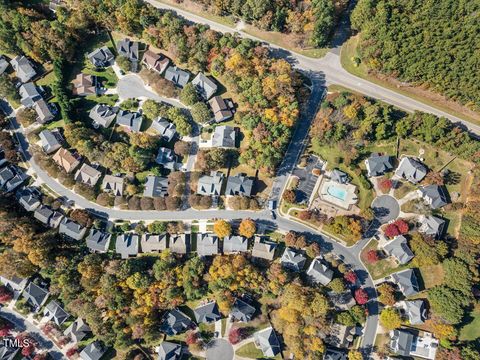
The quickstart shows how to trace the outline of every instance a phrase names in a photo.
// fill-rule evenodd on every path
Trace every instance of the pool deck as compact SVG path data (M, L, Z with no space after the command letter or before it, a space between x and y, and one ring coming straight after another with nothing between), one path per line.
M358 202L358 198L356 192L356 186L352 184L341 184L336 182L329 179L324 178L321 184L319 193L322 200L338 207L346 210L350 210L352 206ZM339 191L343 191L345 195L343 199L335 196L330 189L332 187Z

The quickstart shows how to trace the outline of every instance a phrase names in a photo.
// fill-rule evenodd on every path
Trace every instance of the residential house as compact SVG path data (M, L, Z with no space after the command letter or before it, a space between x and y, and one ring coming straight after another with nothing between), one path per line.
M177 161L177 157L173 151L173 150L168 148L162 147L160 147L156 158L156 163L163 166L166 169L174 171L178 168L180 164Z
M433 209L438 209L448 204L449 200L447 191L444 186L434 185L428 185L419 188L418 192L419 194L429 206Z
M420 162L410 157L403 157L400 162L394 174L414 184L418 183L426 176L427 172L427 168Z
M15 297L20 295L28 284L28 278L22 278L15 276L8 278L0 275L0 280L4 285L7 289L8 289L13 293Z
M212 138L212 147L223 148L236 148L236 131L234 127L228 126L216 126Z
M431 215L421 215L419 218L419 222L420 226L418 227L418 231L426 235L431 236L435 238L440 238L444 233L446 221L438 217Z
M86 244L89 249L93 252L104 253L108 251L110 243L112 236L111 234L97 229L91 228L86 238Z
M32 108L36 102L43 98L42 97L38 90L36 86L33 82L27 82L29 83L22 84L19 88L19 94L21 98L21 103L24 107L28 108Z
M14 167L9 165L1 169L0 170L0 187L4 187L7 183L10 180L14 177L16 172Z
M409 262L415 256L411 250L408 245L407 240L403 235L399 235L392 240L387 243L383 248L386 253L390 256L394 257L398 263L403 265Z
M24 56L17 56L9 62L15 71L17 77L22 83L26 83L36 76L37 74L31 62Z
M0 360L13 360L17 357L17 353L21 352L19 347L9 346L7 340L11 340L13 342L16 340L7 336L6 336L0 344Z
M177 66L170 66L166 69L165 74L165 79L172 82L175 85L181 88L183 88L188 82L190 78L190 74L188 72L176 67Z
M372 153L370 157L365 160L366 170L367 168L367 173L369 177L375 177L383 175L393 169L393 158L388 155L381 155L378 153Z
M433 360L435 359L436 353L440 342L432 336L432 334L425 332L421 335L418 331L414 334L411 330L403 329L396 329L391 331L390 332L390 340L389 347L396 355L410 357L416 357Z
M22 294L28 304L32 307L34 312L40 311L38 310L44 305L48 298L49 292L30 281L24 289Z
M52 158L56 163L68 173L72 172L80 163L79 159L78 159L69 151L63 148L60 148L54 155Z
M48 225L51 217L53 214L53 210L51 210L48 206L42 205L41 206L37 208L34 212L34 218L36 219L45 225Z
M58 150L61 146L61 144L58 138L59 137L58 132L54 132L49 130L44 130L40 132L39 136L41 140L42 146L43 151L47 154L50 154Z
M182 234L176 234L170 235L169 244L169 248L172 253L183 254L185 254L190 251L190 234L186 234L184 233Z
M197 252L198 256L202 257L205 256L210 256L215 255L219 253L218 241L218 237L214 235L210 234L201 234L201 236L197 236Z
M33 106L33 107L37 114L37 118L36 121L40 124L44 124L54 119L54 115L51 110L48 103L43 99L39 99Z
M50 218L48 224L49 227L54 228L58 228L60 224L64 218L64 215L58 211L53 211L53 213Z
M346 184L349 182L349 178L347 174L341 170L335 169L333 170L332 170L330 174L330 178L331 180L341 184Z
M233 103L229 100L225 101L221 96L214 96L209 102L211 108L214 115L214 119L216 123L228 120L233 117L235 109Z
M197 323L211 323L216 322L216 321L221 319L221 315L218 309L218 307L215 301L211 301L207 303L202 305L201 305L193 310Z
M174 124L173 123L168 121L161 117L159 117L153 121L151 127L154 130L164 139L168 142L172 141L177 134L176 128Z
M216 171L212 171L210 175L204 175L199 178L197 186L197 194L201 195L210 196L220 196L223 184L225 178L223 173Z
M84 339L87 335L91 333L91 329L90 328L82 318L77 318L72 324L68 326L66 330L64 331L64 335L68 337L73 341L77 343Z
M149 176L146 178L146 182L144 186L144 191L143 196L148 197L164 197L168 195L168 179L164 177L154 176Z
M411 269L407 269L402 271L394 273L391 276L393 280L397 285L402 293L407 297L417 294L419 291L419 287L417 278L414 271Z
M94 51L87 55L87 57L95 67L99 68L103 67L107 67L111 65L112 65L113 62L115 57L111 51L107 46L103 46L103 47L95 49Z
M143 54L142 64L148 69L157 72L158 74L162 74L166 69L168 66L170 62L170 60L160 54L158 54L149 49Z
M161 252L167 249L168 233L164 233L162 234L143 234L141 238L141 244L140 242L142 252L145 253Z
M307 274L313 283L320 284L325 286L329 284L333 277L333 272L327 265L324 261L322 257L316 257L311 263L307 271Z
M44 315L47 319L47 321L53 321L56 325L61 326L70 316L60 305L57 301L53 300L46 305L46 306L44 310Z
M299 272L304 268L306 260L306 257L300 252L291 248L287 247L284 252L281 258L281 263L283 267L288 269L292 271Z
M277 355L277 354L281 352L281 348L280 343L274 330L272 327L269 327L254 333L254 338L255 346L260 349L265 357L273 357Z
M118 125L126 127L128 131L135 132L140 132L141 127L143 119L141 114L138 112L132 112L125 110L120 110L117 115L116 122Z
M90 110L89 115L90 119L92 119L94 124L106 128L110 127L110 126L117 115L115 109L107 105L103 104L98 104Z
M248 302L242 299L238 298L236 298L234 303L230 312L230 317L234 320L240 321L242 322L246 322L250 321L254 317L256 310L254 306L253 306Z
M80 169L76 171L75 177L75 181L78 181L92 187L96 185L101 176L101 172L97 170L91 166L84 163Z
M139 42L133 41L127 38L124 39L117 42L117 51L119 56L123 56L129 60L133 63L135 63L139 61Z
M80 358L83 360L100 360L107 351L107 348L104 347L102 343L98 341L94 341L86 346L80 353Z
M24 182L28 177L22 170L15 166L11 166L11 170L13 173L13 177L10 178L4 185L4 189L6 192L10 192L14 190Z
M424 300L418 299L419 300L402 301L400 306L404 309L406 316L408 317L410 325L416 325L423 324L427 318L427 311Z
M252 195L252 193L254 182L254 178L249 177L244 174L239 174L237 175L228 177L226 186L225 195L230 196L246 196L248 197Z
M192 84L193 84L197 92L204 100L208 100L216 93L218 88L216 83L207 76L202 73L198 73L196 77L192 80Z
M174 309L167 312L164 317L160 326L160 331L164 333L169 336L174 336L187 330L192 328L194 324L190 318L181 311L177 309Z
M183 352L182 349L182 345L180 344L174 343L167 341L163 341L157 348L157 352L158 356L157 360L180 360L182 357Z
M252 251L252 257L262 259L272 261L275 255L275 251L278 246L278 244L274 242L258 236L256 235L254 245Z
M121 255L122 259L126 259L132 256L137 256L139 251L139 235L131 233L125 233L118 236L117 235L115 247L117 253Z
M324 353L323 358L323 360L348 360L348 358L347 353L344 352L336 349L331 348L327 348Z
M124 178L119 176L107 175L105 175L104 179L103 179L101 187L104 192L106 192L110 193L115 196L123 196L124 186Z
M356 334L356 328L351 326L346 326L342 324L334 323L330 328L325 340L326 343L337 348L349 348L353 341Z
M74 240L80 240L84 238L87 229L79 224L70 219L66 217L60 222L59 230L59 234L61 234L70 238Z
M0 56L0 75L4 73L8 67L9 65L8 61L6 60L4 56Z
M81 96L96 95L98 90L98 85L97 78L95 75L80 73L76 77L72 82L73 86L73 91L72 91L74 95Z
M356 303L355 299L353 297L350 289L347 289L347 290L341 293L336 293L332 291L328 291L328 297L334 306L335 309L339 311L347 311L351 309Z
M39 190L35 188L31 187L25 187L17 192L17 198L20 204L25 210L30 212L36 210L41 204L41 194Z
M223 238L223 252L226 254L242 252L246 252L248 249L248 239L242 236L231 235Z

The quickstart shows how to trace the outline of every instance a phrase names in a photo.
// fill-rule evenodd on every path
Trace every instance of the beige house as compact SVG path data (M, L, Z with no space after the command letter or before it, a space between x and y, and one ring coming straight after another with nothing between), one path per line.
M56 163L68 173L72 172L80 163L80 161L69 151L63 148L61 148L54 154L53 159Z

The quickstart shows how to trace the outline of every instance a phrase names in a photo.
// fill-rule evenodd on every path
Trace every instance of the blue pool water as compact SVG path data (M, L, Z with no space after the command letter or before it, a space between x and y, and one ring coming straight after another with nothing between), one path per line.
M341 188L337 188L337 187L333 185L329 185L327 189L327 193L332 196L343 201L345 201L346 197L346 190Z

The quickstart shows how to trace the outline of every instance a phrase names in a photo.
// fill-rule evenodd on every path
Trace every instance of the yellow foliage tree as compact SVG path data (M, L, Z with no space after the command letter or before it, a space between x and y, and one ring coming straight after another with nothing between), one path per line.
M247 238L250 238L254 236L256 232L256 225L254 220L250 219L243 219L240 224L239 227L239 234Z
M227 236L230 236L232 232L232 228L230 223L224 220L217 220L214 224L214 231L217 236L221 238L223 238Z

